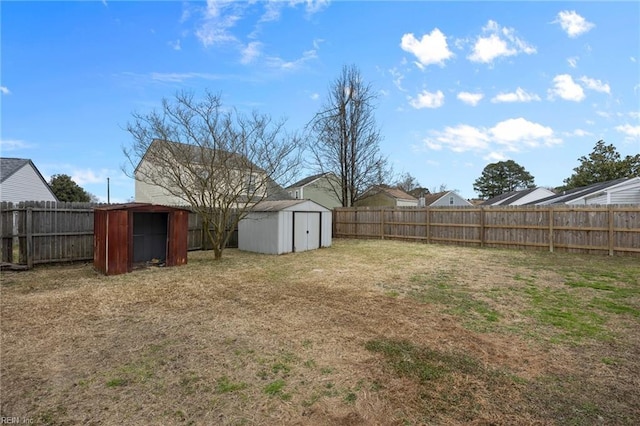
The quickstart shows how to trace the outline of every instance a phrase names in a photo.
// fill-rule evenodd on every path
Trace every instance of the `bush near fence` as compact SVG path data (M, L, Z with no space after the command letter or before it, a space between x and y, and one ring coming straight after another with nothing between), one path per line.
M93 261L94 208L105 204L52 202L23 202L16 204L4 202L0 206L0 217L1 261L5 263L22 264L31 267L36 264L41 264L72 261ZM195 213L190 213L189 218L188 250L206 250L211 248L204 234L201 218ZM237 247L237 230L235 230L227 247Z
M333 215L333 236L337 238L366 238L397 239L470 246L544 250L616 255L640 255L640 205L563 206L453 207L400 208L380 208L364 207L335 209Z

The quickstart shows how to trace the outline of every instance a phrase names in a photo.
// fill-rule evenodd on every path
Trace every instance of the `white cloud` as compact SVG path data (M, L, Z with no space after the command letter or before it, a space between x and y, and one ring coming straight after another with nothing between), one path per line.
M490 100L492 103L523 102L540 101L540 97L535 94L528 93L524 90L522 88L518 87L515 92L505 93L500 93Z
M586 131L582 129L575 129L574 131L570 132L565 132L562 134L568 137L572 137L576 136L577 137L591 136L594 135L590 132Z
M488 162L496 162L505 161L509 158L501 152L490 152L490 153L484 156L483 159Z
M319 99L320 97L321 96L317 93L313 93L310 95L310 99L315 101Z
M2 93L4 95L9 95L11 93L9 89L5 86L0 86L0 93Z
M488 131L496 142L506 147L510 151L519 151L519 145L525 145L531 147L537 147L541 145L551 145L559 142L559 139L555 137L552 129L537 123L531 122L523 118L518 118L501 121Z
M471 150L476 150L480 151L488 148L490 141L488 134L482 129L467 125L459 125L455 127L447 127L441 132L436 132L435 143L441 147L445 146L455 152L463 152Z
M615 130L626 135L627 137L632 138L640 138L640 125L636 125L634 126L627 124L623 125L622 125L615 127Z
M71 178L75 182L81 186L85 185L90 184L106 183L109 176L117 173L112 170L102 169L97 172L91 169L77 169L72 172Z
M152 80L168 83L180 83L190 79L218 80L224 78L221 76L216 74L202 73L191 72L185 73L164 73L152 72L150 76Z
M571 57L566 60L571 68L575 68L577 67L577 63L579 59L579 57Z
M316 13L326 8L330 4L330 0L289 0L289 5L296 7L299 4L304 4L307 13L312 14Z
M178 51L181 50L181 43L180 39L175 40L177 41L169 41L168 44L171 48Z
M584 76L577 79L584 84L586 88L596 91L605 93L610 94L610 87L607 83L603 83L599 80L594 79Z
M461 93L458 93L457 98L466 104L473 106L475 106L483 99L484 95L481 93L459 92Z
M285 3L278 1L269 1L265 3L265 10L264 14L260 18L259 22L269 22L278 21L281 15L281 11Z
M400 45L403 50L413 54L419 61L415 64L421 68L433 64L437 64L443 67L445 61L453 56L453 52L450 51L447 44L446 37L437 27L429 34L424 34L420 40L416 39L412 33L403 34Z
M575 38L589 31L596 26L590 22L589 22L583 17L578 14L574 11L560 11L554 23L559 23L561 27L567 34L570 38Z
M258 42L259 41L250 42L244 49L242 49L240 62L243 64L248 64L252 62L261 55L261 51L262 43Z
M579 84L575 83L570 75L566 74L556 75L553 80L555 86L548 92L551 99L555 98L556 96L568 101L581 102L585 97L584 90Z
M317 53L315 49L313 49L303 52L302 57L291 61L286 61L278 57L271 57L267 58L266 63L267 67L274 68L284 70L294 70L299 68L307 62L317 58Z
M417 109L426 108L438 108L442 106L444 102L444 95L442 91L438 90L437 92L433 93L424 90L414 98L409 98L409 102L411 106Z
M0 140L0 148L4 151L13 151L23 149L31 148L32 146L24 141L12 139L6 140L2 139L4 140Z
M432 131L432 136L423 141L426 148L439 150L447 148L455 152L475 151L482 152L487 152L487 156L493 158L503 157L505 152L519 152L525 149L537 148L543 146L549 146L560 143L561 139L557 137L552 128L521 118L503 120L491 128L475 127L463 124L453 127L446 127L443 131Z
M205 47L231 42L235 42L237 39L230 31L242 17L243 12L242 3L237 3L232 0L207 0L207 6L204 15L204 20L200 27L195 31L196 36Z
M402 80L404 79L404 75L399 71L395 68L393 68L389 70L389 71L393 79L393 82L397 89L401 91L406 92L406 91L407 90L402 87Z
M505 56L513 56L520 53L531 54L536 53L536 48L516 36L514 28L501 27L497 22L490 20L482 30L485 36L479 36L476 40L471 54L467 58L474 62L487 63L491 63L497 58Z
M473 53L467 58L474 62L491 63L495 58L502 56L512 56L518 52L514 49L508 47L506 42L497 35L493 34L488 37L482 37L477 40L474 46Z

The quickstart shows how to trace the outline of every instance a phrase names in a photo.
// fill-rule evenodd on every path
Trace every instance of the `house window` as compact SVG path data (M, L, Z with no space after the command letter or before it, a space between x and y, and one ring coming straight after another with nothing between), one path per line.
M299 197L299 192L297 189L295 192L295 199L298 199Z
M454 198L455 197L451 196L449 198L449 203L450 205L454 205Z

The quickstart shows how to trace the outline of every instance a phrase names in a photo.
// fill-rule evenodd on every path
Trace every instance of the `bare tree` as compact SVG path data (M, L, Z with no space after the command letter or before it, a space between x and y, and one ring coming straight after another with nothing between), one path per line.
M396 187L408 193L409 193L417 189L421 188L421 186L417 179L409 173L405 171L405 173L401 175L398 179L395 184Z
M343 67L341 74L330 86L327 100L322 109L310 123L312 142L310 148L312 155L313 166L321 173L331 172L338 177L339 185L335 185L333 189L344 207L352 206L371 185L384 183L390 175L387 158L381 155L379 145L382 138L376 125L374 113L374 102L376 97L370 85L365 83L357 67L352 65Z
M125 173L139 182L172 198L176 204L187 205L201 217L216 260L221 258L233 229L255 203L272 196L279 186L275 182L285 183L293 179L301 161L301 139L294 134L286 134L283 121L273 122L269 116L255 112L247 116L223 107L221 96L207 91L201 99L196 99L192 92L178 92L173 99L163 99L161 108L145 114L133 113L133 120L125 127L134 139L131 145L122 149L128 161L123 167Z

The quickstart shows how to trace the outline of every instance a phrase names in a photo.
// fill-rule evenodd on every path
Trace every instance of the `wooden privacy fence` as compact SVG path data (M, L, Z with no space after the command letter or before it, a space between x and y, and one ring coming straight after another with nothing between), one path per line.
M93 260L94 208L100 204L83 203L25 202L16 204L3 202L0 205L0 248L1 262L26 265L30 268L36 264L40 264L73 261L86 261ZM188 250L199 250L210 249L205 236L201 218L196 213L189 213ZM237 247L237 229L229 241L228 247Z
M499 207L438 207L416 208L338 208L334 210L333 225L333 237L397 239L485 247L496 247L607 254L621 254L640 255L640 205L614 205L608 206L521 206Z

